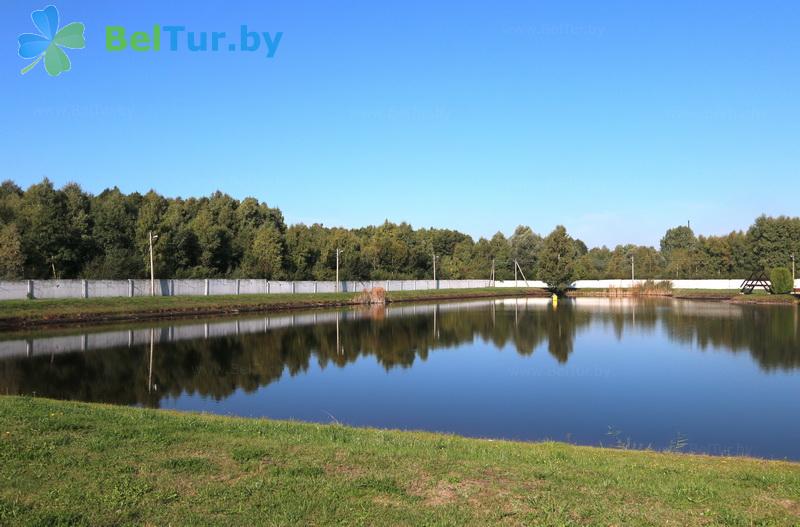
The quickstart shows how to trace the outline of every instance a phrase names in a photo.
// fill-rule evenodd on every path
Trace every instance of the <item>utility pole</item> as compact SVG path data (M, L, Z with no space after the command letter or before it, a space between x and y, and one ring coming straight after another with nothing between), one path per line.
M339 282L339 262L340 254L344 252L342 249L338 248L336 250L336 279L335 290L338 294L340 285ZM337 329L338 331L338 327L337 325Z
M151 286L151 296L155 296L154 273L154 267L153 246L153 242L158 239L158 235L154 235L152 231L149 231L149 248L150 264Z
M433 277L434 283L436 280L436 264L437 256L434 254L436 253L432 253L433 263Z
M635 281L635 270L634 255L632 255L630 256L631 264L631 280L634 281Z
M495 280L495 260L493 257L492 261L491 274L491 281L493 286L494 286Z
M525 282L526 287L530 287L528 283L527 279L517 261L515 259L515 287L517 286L516 281L516 275L517 269Z
M795 254L793 253L791 254L792 266L792 276L793 280L796 280L796 268L795 263L796 265L795 258Z

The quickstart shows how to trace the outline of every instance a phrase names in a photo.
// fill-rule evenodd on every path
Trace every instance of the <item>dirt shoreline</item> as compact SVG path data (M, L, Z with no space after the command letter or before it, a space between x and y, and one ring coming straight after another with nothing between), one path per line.
M205 308L197 307L179 307L106 313L71 313L60 315L52 315L40 318L20 317L12 317L0 318L0 332L4 332L42 327L80 326L88 325L157 320L171 320L190 319L220 315L234 315L246 313L268 313L354 306L362 304L354 300L319 300L311 301L298 299L286 302L262 304L235 304ZM750 296L732 296L728 293L705 292L696 294L688 293L680 293L653 295L628 294L617 291L611 293L605 291L569 291L566 296L570 298L665 298L746 304L783 305L796 305L800 300L792 297ZM463 300L487 298L520 298L524 297L545 298L550 296L549 292L542 290L532 290L524 292L509 292L495 291L434 294L412 294L395 298L387 297L387 304L450 300Z

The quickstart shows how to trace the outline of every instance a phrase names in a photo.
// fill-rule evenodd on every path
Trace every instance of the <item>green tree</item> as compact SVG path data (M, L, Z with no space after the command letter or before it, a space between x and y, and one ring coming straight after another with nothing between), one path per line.
M245 276L269 279L281 278L283 270L283 240L280 231L274 226L270 224L265 224L256 230L250 246L245 253L244 264Z
M67 267L62 268L61 272L64 277L73 277L81 275L88 264L98 253L98 247L92 235L93 227L93 219L91 209L91 196L83 191L77 183L70 183L61 189L65 201L67 220L67 240L72 246L75 256L72 264Z
M23 277L23 255L21 238L17 230L15 225L0 225L0 279L19 279Z
M539 265L537 277L546 283L551 290L558 293L563 292L570 287L575 278L575 263L577 259L577 250L574 241L568 234L565 227L558 225L543 241L538 257Z
M585 279L583 280L611 278L608 269L612 254L608 247L591 248L587 253L582 255L576 260L575 269L576 279Z
M793 218L782 216L776 218L760 216L747 232L747 238L754 257L753 262L754 268L769 269L776 267L786 266L790 260L791 254L800 255L800 218Z
M771 270L770 275L770 280L774 293L779 294L787 294L792 292L794 287L794 282L792 278L792 275L788 268L782 267L778 267Z
M57 191L48 179L44 179L41 183L33 185L26 190L19 204L18 228L22 239L22 247L24 258L25 275L34 278L51 278L55 276L64 276L64 269L73 269L77 260L75 251L76 245L70 237L70 228L65 197L61 192Z
M510 253L512 260L516 260L518 264L526 275L535 276L537 272L538 254L542 245L542 238L529 227L520 225L515 230L509 240L511 250ZM512 272L513 270L513 261L512 263Z
M24 194L20 187L10 180L5 180L0 185L0 222L10 224L18 219L20 204Z
M500 232L496 232L489 241L491 258L495 260L495 271L497 280L507 280L513 278L514 274L513 263L513 258L511 255L511 246L507 238Z
M137 254L135 235L136 219L141 203L141 196L137 194L124 195L118 188L114 187L101 193L92 200L91 211L93 221L92 236L98 247L98 254L87 267L85 274L92 278L128 278L146 275L146 264Z
M660 243L660 248L663 255L668 259L674 250L682 249L687 250L692 248L696 244L696 240L693 230L687 226L680 226L667 230Z

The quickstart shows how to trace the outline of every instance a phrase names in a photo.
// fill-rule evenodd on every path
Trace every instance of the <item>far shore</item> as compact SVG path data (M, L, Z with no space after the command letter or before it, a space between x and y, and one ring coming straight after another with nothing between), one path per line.
M25 329L34 327L149 320L249 313L276 312L301 309L342 307L362 304L353 293L320 293L309 294L234 295L214 296L115 297L88 299L45 299L0 301L0 331ZM742 294L734 290L676 290L650 295L638 294L634 291L598 289L594 290L574 290L567 292L566 297L657 297L720 302L797 305L800 300L792 295ZM473 299L479 298L550 297L552 293L538 288L483 288L479 289L448 289L386 292L386 303Z

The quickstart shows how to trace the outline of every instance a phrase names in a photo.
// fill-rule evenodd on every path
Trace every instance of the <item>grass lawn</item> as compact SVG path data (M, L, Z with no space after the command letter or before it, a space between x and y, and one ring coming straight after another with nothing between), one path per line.
M11 328L48 322L65 323L71 322L133 319L148 317L184 315L230 313L248 311L260 311L344 305L353 303L355 294L351 293L322 293L316 294L225 295L221 296L193 296L73 299L44 299L0 301L0 327ZM387 300L394 301L431 300L445 298L466 298L532 295L542 295L541 290L521 288L488 288L484 289L463 289L387 292Z
M487 525L798 525L800 521L800 464L742 458L726 458L580 447L556 443L520 443L468 439L451 436L200 415L16 397L0 397L0 525Z

